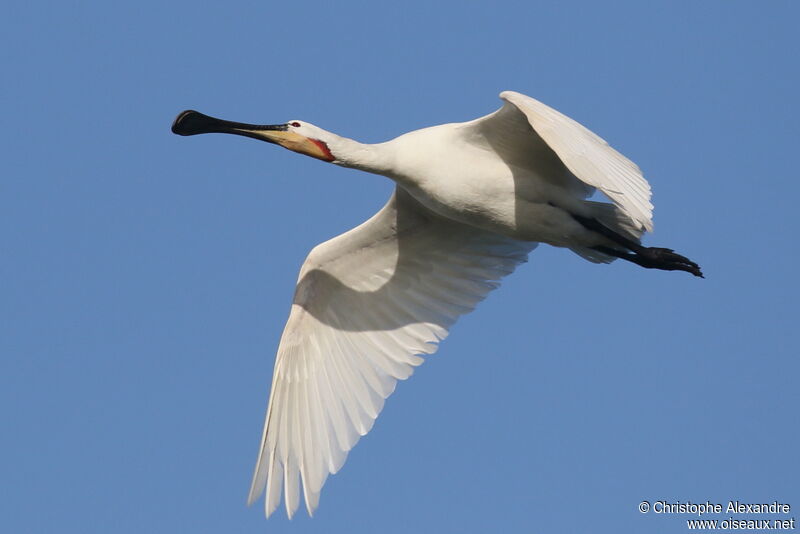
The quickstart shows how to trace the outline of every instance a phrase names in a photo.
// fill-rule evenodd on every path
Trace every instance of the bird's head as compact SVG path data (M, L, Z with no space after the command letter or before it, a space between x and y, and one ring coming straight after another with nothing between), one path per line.
M172 133L185 136L207 133L227 133L245 136L277 144L287 149L325 161L332 162L336 160L329 147L329 141L333 140L334 135L316 126L304 121L293 120L283 124L273 125L258 125L228 121L211 117L193 110L188 110L180 113L176 118L172 126Z

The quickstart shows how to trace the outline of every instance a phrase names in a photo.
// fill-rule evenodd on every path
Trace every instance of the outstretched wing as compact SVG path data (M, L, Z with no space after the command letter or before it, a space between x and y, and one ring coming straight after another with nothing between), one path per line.
M301 269L290 315L279 345L262 442L249 497L250 504L267 488L266 513L268 517L278 506L283 488L287 512L290 518L298 507L301 482L308 513L312 514L318 503L319 493L328 475L337 472L359 438L368 432L398 380L407 378L423 360L419 354L432 354L458 317L468 312L522 262L537 243L517 241L441 218L428 211L399 187L385 206L367 222L313 249Z
M494 148L502 153L505 159L516 164L536 168L542 179L557 181L560 185L574 189L576 193L591 194L591 189L585 188L584 184L599 189L641 229L652 231L652 209L650 187L638 166L614 149L604 140L577 122L531 97L513 91L504 91L499 96L506 102L501 110L463 125L476 129L482 137L490 139Z
M505 91L500 94L501 98L514 106L525 115L533 129L552 149L574 175L584 182L599 189L635 222L648 231L652 231L652 217L651 190L640 169L637 165L608 145L606 141L575 121L535 99L513 91Z

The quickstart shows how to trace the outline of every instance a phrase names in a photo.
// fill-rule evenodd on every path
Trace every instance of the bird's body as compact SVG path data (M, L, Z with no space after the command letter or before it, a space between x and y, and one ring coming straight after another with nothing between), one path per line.
M592 205L582 201L595 190L575 177L541 139L532 139L536 134L530 127L524 117L510 109L504 108L497 113L470 122L440 125L409 132L385 143L366 146L343 138L331 139L327 142L335 154L338 146L355 155L333 162L389 177L428 209L446 218L521 240L543 242L556 246L597 245L602 243L569 215L572 211L590 216Z
M278 506L283 488L290 517L299 504L300 481L309 513L316 508L321 487L329 473L335 473L358 438L368 432L397 380L407 378L422 361L420 354L431 354L459 316L470 311L541 242L568 248L598 264L621 258L649 268L686 271L702 277L699 266L669 249L641 247L639 237L652 228L650 190L638 167L584 127L534 99L518 93L503 92L504 106L497 112L469 122L436 126L404 134L384 144L362 144L299 121L269 127L217 120L190 110L179 115L172 130L181 135L215 132L232 133L269 141L318 159L389 177L397 183L396 191L382 210L362 225L312 249L301 270L290 315L279 346L263 438L250 495L251 503L266 488L267 516ZM585 200L598 188L613 204Z
M443 217L521 240L546 242L558 246L565 246L564 236L553 232L554 225L558 225L557 210L547 203L574 204L584 190L571 191L566 180L561 183L555 183L529 167L513 166L484 144L485 140L470 134L469 128L461 124L449 124L412 132L390 142L397 164L389 176L425 207ZM440 149L451 156L442 159ZM408 158L407 154L415 154L415 159Z

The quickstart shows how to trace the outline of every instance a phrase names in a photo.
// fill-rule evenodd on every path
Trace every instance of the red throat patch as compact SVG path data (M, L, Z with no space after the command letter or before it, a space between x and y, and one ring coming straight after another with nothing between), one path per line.
M324 161L332 162L336 159L332 154L326 143L322 141L315 139L310 138L308 139L321 149L325 157L318 158Z

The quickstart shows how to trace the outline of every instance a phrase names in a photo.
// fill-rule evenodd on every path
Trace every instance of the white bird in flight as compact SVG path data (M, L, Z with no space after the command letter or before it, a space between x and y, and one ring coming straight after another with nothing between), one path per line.
M652 229L651 188L636 165L580 124L533 98L507 90L499 95L504 102L500 110L469 122L446 124L410 132L382 144L361 144L297 119L281 125L255 125L221 120L190 110L177 115L171 131L184 136L214 132L235 134L263 140L324 161L386 176L396 182L396 189L384 208L361 225L312 249L301 269L289 317L279 344L263 435L248 502L257 500L266 487L266 516L278 508L282 491L290 519L298 507L301 486L309 515L314 513L325 478L340 469L353 445L370 430L397 380L406 379L423 360L420 355L433 353L457 318L471 310L541 242L568 249L597 264L620 258L647 268L684 271L703 277L697 264L669 249L641 246L639 237ZM586 200L597 188L614 204Z

